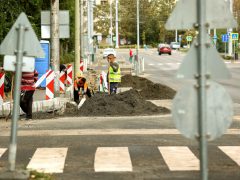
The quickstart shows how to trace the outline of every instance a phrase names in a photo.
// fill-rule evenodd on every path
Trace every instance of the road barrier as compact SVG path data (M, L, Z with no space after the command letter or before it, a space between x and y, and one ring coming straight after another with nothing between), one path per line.
M64 71L63 70L60 74L59 82L60 88L60 93L64 93L65 91L65 82L66 76Z
M4 97L4 84L5 74L4 73L0 73L0 105L4 104L3 103Z
M71 64L70 63L67 67L67 84L71 85L72 84L73 84L72 76L73 72L72 74L73 68Z
M48 70L46 77L46 100L53 99L54 97L54 71L52 70Z

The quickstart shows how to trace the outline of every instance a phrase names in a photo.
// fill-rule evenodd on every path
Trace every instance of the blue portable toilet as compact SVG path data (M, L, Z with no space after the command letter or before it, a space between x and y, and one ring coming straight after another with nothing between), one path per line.
M45 55L45 57L41 58L35 58L35 68L37 71L39 75L38 74L38 78L42 78L40 77L45 74L48 69L50 69L50 45L49 41L43 40L41 40L40 43ZM46 78L40 85L40 87L46 87Z

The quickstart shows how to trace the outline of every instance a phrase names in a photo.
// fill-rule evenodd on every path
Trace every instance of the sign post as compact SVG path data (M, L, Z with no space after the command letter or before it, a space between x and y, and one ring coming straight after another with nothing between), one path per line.
M207 33L208 29L212 29L217 28L221 29L225 28L236 27L237 23L234 19L224 0L213 0L209 1L205 0L179 0L173 12L165 25L167 30L184 29L194 29L199 32L196 40L194 40L190 49L179 69L177 75L178 78L187 79L195 79L195 83L181 89L174 98L172 110L173 118L176 126L184 136L191 139L199 140L201 180L208 180L208 140L212 140L223 135L226 130L230 127L232 121L233 111L232 100L228 94L221 85L211 81L211 79L230 78L231 76L224 63L209 37ZM190 11L185 11L186 8Z
M20 99L20 91L22 72L22 66L23 56L32 56L30 57L44 56L42 49L38 40L32 28L30 23L27 18L27 16L22 12L0 46L0 54L11 55L16 55L16 68L14 83L14 99L12 119L11 129L11 133L9 149L9 154L8 158L9 162L9 169L12 174L3 174L0 178L4 179L5 177L20 178L16 176L24 176L24 174L20 175L16 175L15 168L16 157L17 147L17 132L18 126L17 122L19 118L19 113L20 107L19 109Z
M225 46L225 58L226 56L226 44L229 40L229 35L227 34L223 34L222 37L222 42L224 42Z

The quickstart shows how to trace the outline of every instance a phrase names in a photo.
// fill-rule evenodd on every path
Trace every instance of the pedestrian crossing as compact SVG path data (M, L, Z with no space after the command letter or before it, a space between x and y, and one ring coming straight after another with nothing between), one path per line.
M97 147L94 156L94 168L93 166L95 172L133 172L133 163L131 159L131 153L135 153L131 151L130 152L128 147ZM177 172L182 171L198 171L200 170L198 157L192 151L189 147L185 146L158 146L159 158L159 162L162 162L162 158L166 164L169 171ZM50 173L64 173L64 168L68 153L69 147L63 147L61 148L37 148L29 162L26 167L30 170L35 170L39 172ZM225 156L231 160L236 163L237 166L240 166L240 159L239 154L240 150L240 146L218 146L217 148L222 152L221 156ZM0 163L1 161L1 157L7 152L7 148L0 148Z

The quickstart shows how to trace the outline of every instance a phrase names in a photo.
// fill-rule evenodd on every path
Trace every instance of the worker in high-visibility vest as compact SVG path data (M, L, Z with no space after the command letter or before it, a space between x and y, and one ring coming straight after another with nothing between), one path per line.
M117 93L118 83L122 82L121 81L121 71L119 65L115 60L116 60L116 53L112 52L113 53L108 54L107 59L109 64L108 71L108 79L107 77L108 82L108 86L109 94L115 94Z

